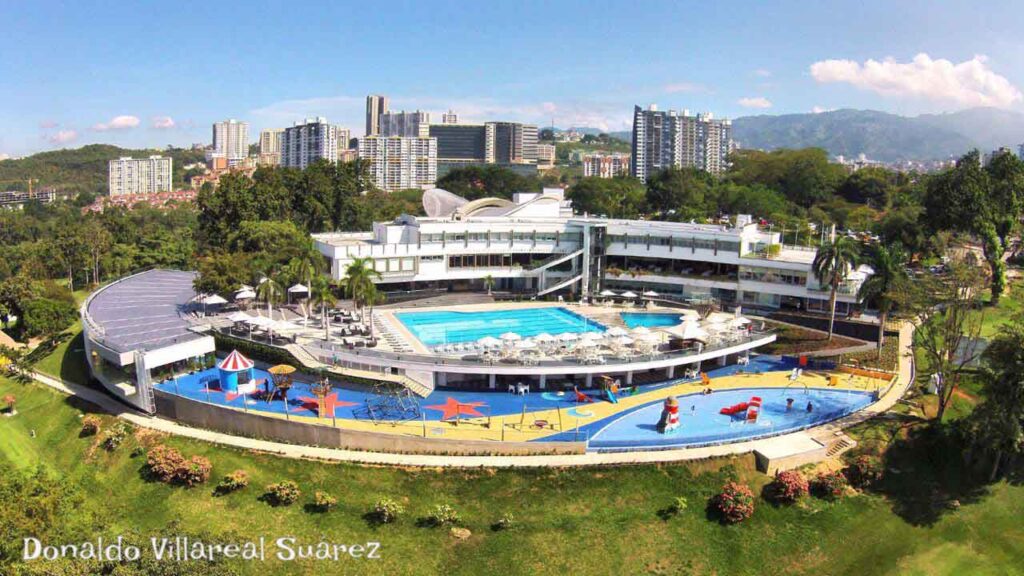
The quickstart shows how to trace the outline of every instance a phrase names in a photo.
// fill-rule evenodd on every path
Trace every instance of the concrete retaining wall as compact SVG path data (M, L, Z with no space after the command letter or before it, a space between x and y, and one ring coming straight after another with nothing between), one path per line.
M496 455L581 454L585 452L585 442L547 442L539 443L433 439L349 430L277 418L196 401L155 390L156 410L158 414L181 423L218 432L286 443L375 452L456 455Z

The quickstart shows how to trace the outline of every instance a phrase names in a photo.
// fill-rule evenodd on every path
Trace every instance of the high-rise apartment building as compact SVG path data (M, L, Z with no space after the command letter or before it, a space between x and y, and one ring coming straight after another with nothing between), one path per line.
M442 124L450 125L454 124L458 124L458 117L456 113L449 109L446 113L442 114Z
M212 128L213 140L213 149L210 157L223 157L227 159L228 165L233 165L247 158L249 150L248 133L248 123L230 119L226 121L214 123Z
M539 143L536 145L537 155L537 162L538 166L545 166L547 167L554 166L556 159L556 146L552 144L545 144Z
M388 104L389 100L386 96L378 95L368 95L366 101L366 121L365 136L375 136L380 135L381 120L381 116L388 111Z
M629 174L630 160L630 156L626 154L612 153L613 154L596 153L583 155L582 159L583 169L583 176L588 177L611 178Z
M281 152L281 143L284 131L283 129L265 129L260 132L259 145L259 163L262 165L276 165L280 164Z
M413 112L385 112L380 117L378 135L388 137L394 136L407 137L429 136L430 113L417 110Z
M303 169L322 158L336 163L338 156L338 127L330 125L324 117L317 117L295 122L294 126L284 130L281 140L281 166ZM340 129L345 132L348 130Z
M632 174L642 181L660 170L673 167L694 167L719 175L728 168L728 156L733 147L731 122L725 119L717 120L710 114L691 115L685 110L678 114L675 110L659 111L652 105L647 111L636 105L634 112L632 153Z
M172 190L173 172L172 158L158 155L143 159L136 159L129 157L124 157L109 161L108 166L109 175L108 179L109 195L113 197L132 194L146 194L158 192L168 192Z
M425 188L432 187L437 177L437 139L428 137L395 137L372 136L360 138L358 142L359 157L369 161L370 174L376 185L383 190L390 191L412 188Z
M537 162L537 138L538 132L536 126L510 122L489 122L485 124L486 138L485 159L486 163L508 164L532 164Z

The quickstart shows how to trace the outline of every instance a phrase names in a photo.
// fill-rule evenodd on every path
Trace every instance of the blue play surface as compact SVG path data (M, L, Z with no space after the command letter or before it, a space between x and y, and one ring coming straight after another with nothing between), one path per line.
M555 335L566 332L578 333L591 332L605 332L606 326L561 307L537 308L467 312L445 311L417 312L402 312L395 315L418 340L428 346L456 343L475 342L487 336L498 338L504 333L513 332L525 338L545 333Z
M633 312L622 312L620 315L624 323L631 329L638 327L647 327L647 328L676 326L682 322L678 313L655 313Z
M656 428L662 409L663 401L654 402L592 424L588 428L591 449L663 448L708 445L774 435L818 425L844 416L861 409L873 402L872 394L867 392L825 389L781 388L745 388L716 391L709 395L694 394L679 397L680 427L669 434L661 434ZM733 416L719 414L721 408L749 401L754 395L762 398L762 411L756 422L745 422L745 410ZM786 410L788 398L793 398L792 409ZM813 411L807 412L807 403L813 404Z

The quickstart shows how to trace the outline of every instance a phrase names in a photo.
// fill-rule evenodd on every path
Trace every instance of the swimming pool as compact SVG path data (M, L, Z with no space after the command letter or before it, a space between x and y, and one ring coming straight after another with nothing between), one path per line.
M474 342L488 336L497 338L508 332L514 332L525 338L544 333L555 335L566 332L578 333L591 332L605 332L606 326L562 307L544 307L503 310L491 310L467 312L449 311L417 312L401 312L394 315L418 339L425 345L430 346L453 343Z
M623 321L630 329L642 326L650 328L655 327L662 327L675 326L681 323L680 317L680 313L654 313L632 312L622 312L620 315Z
M746 440L783 433L822 424L862 409L872 403L872 394L868 392L824 389L745 388L717 391L710 395L693 394L679 397L680 428L670 434L661 434L656 428L662 409L662 401L646 405L606 423L592 435L589 448L599 450L608 450L645 447L664 448L706 445ZM718 412L722 408L749 401L754 396L762 397L762 412L755 423L744 422L745 410L734 416L723 415ZM793 398L793 407L787 411L786 406L788 398ZM809 402L814 406L810 413L806 409Z

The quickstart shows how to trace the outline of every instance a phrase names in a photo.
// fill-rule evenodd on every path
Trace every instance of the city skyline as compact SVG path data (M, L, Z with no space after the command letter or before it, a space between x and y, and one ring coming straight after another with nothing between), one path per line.
M991 3L981 12L964 3L937 11L915 3L859 5L856 17L842 18L842 5L712 6L653 2L633 13L586 10L578 3L528 4L520 8L449 3L416 6L389 16L326 4L314 9L321 15L314 24L284 8L263 6L238 11L230 36L242 47L224 51L216 12L197 22L189 11L171 7L150 7L168 39L153 41L149 31L119 28L130 15L103 8L70 6L56 13L45 3L0 8L13 29L10 41L22 55L0 61L0 77L17 80L0 87L0 154L15 155L98 142L136 148L207 142L210 124L227 117L249 122L251 136L269 128L284 128L306 117L325 116L360 137L364 129L366 94L388 94L392 110L424 110L439 117L451 108L463 122L512 121L564 128L582 126L613 131L630 130L633 105L708 111L720 117L807 112L837 108L870 108L910 115L983 106L1023 110L1024 44L1015 37L1024 19L1011 3ZM300 60L290 32L306 25L323 34ZM331 50L318 50L339 34L366 39L347 45L344 62ZM546 56L542 66L507 56L517 45ZM53 36L49 42L38 42L40 29ZM790 30L764 41L767 31ZM634 31L646 26L642 46ZM207 62L196 54L221 53ZM267 42L245 42L260 33ZM387 46L376 40L386 33L391 40ZM688 25L699 12L699 28Z

